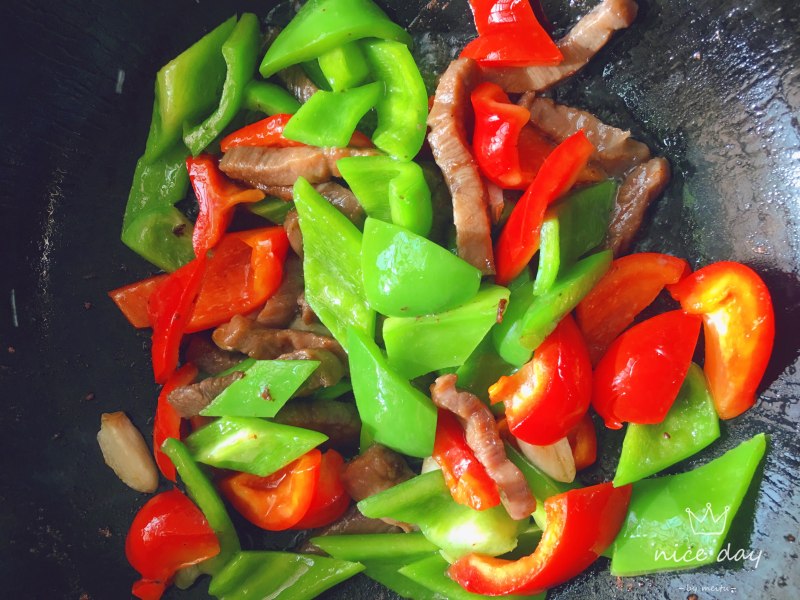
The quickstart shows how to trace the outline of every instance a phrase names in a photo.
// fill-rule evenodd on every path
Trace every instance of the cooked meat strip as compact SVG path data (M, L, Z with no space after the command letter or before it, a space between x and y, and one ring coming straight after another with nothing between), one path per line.
M365 217L365 213L363 208L352 191L337 183L333 182L326 182L314 186L316 190L352 222L358 226L363 224Z
M356 505L352 505L342 517L333 523L315 532L314 536L371 534L394 533L402 533L401 528L378 519L371 519L361 514ZM320 549L309 541L306 541L296 550L301 553L324 554Z
M298 311L298 300L304 289L303 268L301 259L290 255L286 260L284 267L283 279L279 288L266 302L256 318L257 322L267 327L274 328L285 328L293 321Z
M218 327L212 334L212 338L217 345L225 350L238 351L260 360L275 359L282 355L299 350L313 348L319 348L329 350L338 356L343 361L347 360L345 352L336 340L306 331L300 331L288 329L275 329L266 327L241 315L233 316L231 321Z
M190 336L185 356L187 362L191 362L201 371L211 375L215 375L232 367L238 364L246 358L243 354L236 352L229 352L222 349L215 345L205 333L201 333Z
M304 103L319 90L319 89L306 74L300 65L294 65L278 72L278 77L284 84L287 88L297 99L300 103Z
M299 398L294 399L283 407L274 418L275 422L321 432L328 436L328 444L338 449L350 450L358 447L361 427L361 422L355 404L329 399L309 399Z
M634 21L639 7L634 0L603 0L581 19L557 44L564 57L563 62L555 66L505 67L483 68L483 74L486 79L499 85L508 92L513 93L544 90L573 74L585 65L607 42L615 31L628 27Z
M300 311L300 318L305 325L310 325L319 322L318 318L311 307L306 300L305 294L303 291L298 297L297 301Z
M371 496L412 478L414 474L400 454L380 444L373 444L366 451L352 459L346 466L342 474L342 481L348 493L355 501L359 501L367 497Z
M245 373L239 371L235 371L227 375L219 377L211 377L196 383L176 388L168 395L167 400L180 416L184 418L189 418L197 415L204 409L232 383L243 378Z
M277 360L314 360L320 362L319 366L295 393L296 396L304 396L320 388L332 386L339 382L346 373L346 369L341 360L330 351L318 348L307 348L287 353L279 356Z
M240 146L229 149L224 155L220 163L220 169L231 178L248 182L252 185L281 186L292 186L301 175L312 184L327 182L334 177L341 176L335 163L338 159L351 156L365 156L378 154L377 150L370 148L322 148L307 146L279 148L275 147L250 147Z
M527 93L520 99L519 104L531 110L531 121L536 127L556 143L560 143L582 128L588 139L597 148L591 160L609 175L621 178L634 167L650 159L651 155L649 148L644 144L631 138L629 132L604 124L595 116L585 111L556 103L549 98L538 98L532 93Z
M296 209L292 209L287 213L283 223L290 245L297 256L303 259L303 244L302 235L299 224L299 217Z
M575 108L556 104L550 99L536 97L532 93L523 95L519 103L531 110L531 122L558 144L580 129L584 129L588 139L595 145L596 151L591 158L591 164L608 175L623 179L617 197L607 239L607 245L617 257L626 251L642 222L646 210L650 203L662 193L670 178L670 164L663 158L651 158L650 150L646 145L630 138L630 133L605 124L589 113Z
M472 393L456 390L457 377L454 373L438 377L431 387L431 397L436 406L453 412L458 418L465 430L467 443L498 487L503 504L511 517L518 520L529 517L536 507L536 502L522 473L507 457L494 417L488 407Z
M640 227L646 210L650 203L661 194L669 182L671 171L668 161L660 156L634 168L625 178L619 190L608 232L607 245L613 252L615 256L625 253Z
M436 162L440 168L452 197L454 222L456 230L456 239L459 256L486 274L494 274L494 266L491 237L491 228L488 210L488 193L467 142L466 121L470 112L470 92L480 82L480 71L477 63L470 59L459 59L452 62L440 79L428 120L429 129L428 140Z

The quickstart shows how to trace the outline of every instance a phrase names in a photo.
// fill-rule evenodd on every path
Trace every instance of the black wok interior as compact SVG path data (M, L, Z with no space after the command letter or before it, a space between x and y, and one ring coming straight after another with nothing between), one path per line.
M125 487L104 464L95 440L101 412L125 410L143 431L150 432L157 389L151 378L147 332L133 332L105 292L154 271L120 243L118 233L135 161L143 149L152 102L152 81L158 68L230 14L248 10L265 17L270 2L187 0L118 2L98 0L0 2L0 273L0 449L0 570L3 598L125 599L136 576L124 558L124 538L131 518L147 498ZM639 0L641 12L632 29L617 36L585 71L553 92L559 100L592 110L607 122L625 127L671 161L676 175L665 197L650 212L637 248L683 255L695 266L726 259L744 261L763 274L775 300L778 335L757 408L723 425L723 437L687 464L701 464L762 430L771 436L758 490L752 489L732 527L731 546L764 551L757 570L739 560L684 572L615 580L603 558L579 578L551 592L550 598L685 598L693 591L701 598L795 598L800 585L798 562L798 425L800 414L798 253L800 246L800 20L787 0ZM471 26L466 0L403 0L383 3L397 21L442 39L462 39ZM560 32L594 4L594 0L546 0L545 8ZM326 594L326 598L394 598L361 575ZM612 476L622 434L602 433L603 461L585 477L592 483ZM167 598L206 598L206 582L187 592L169 591ZM259 544L261 535L247 534L245 544ZM432 62L446 63L446 52Z

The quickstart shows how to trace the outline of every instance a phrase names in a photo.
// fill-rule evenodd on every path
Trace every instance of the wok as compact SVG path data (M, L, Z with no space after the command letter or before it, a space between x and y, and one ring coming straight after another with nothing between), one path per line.
M266 14L268 2L24 0L0 3L2 110L0 164L2 295L0 314L1 449L0 526L2 596L12 598L125 599L136 575L124 559L124 538L130 520L146 498L124 487L103 464L95 439L101 411L126 410L141 429L149 432L156 393L148 363L148 333L132 331L105 292L153 271L119 242L121 217L135 162L143 148L152 101L152 78L159 67L236 10ZM796 598L800 582L797 541L800 498L797 489L800 409L798 271L800 244L800 25L794 6L784 0L640 0L640 15L632 29L617 36L582 73L554 92L561 101L590 109L607 122L628 128L671 161L676 174L664 198L649 213L637 249L667 251L687 258L696 266L727 258L750 264L762 274L774 296L778 335L757 408L723 425L723 437L689 464L701 464L760 431L771 434L766 461L732 528L731 547L764 552L760 562L733 561L684 572L615 581L602 558L586 573L552 592L550 598L687 598ZM392 16L418 33L432 31L438 40L461 39L472 30L465 0L384 2ZM593 4L593 0L547 0L546 11L561 31ZM612 475L622 434L601 433L605 460L587 474L592 483ZM327 598L392 598L362 576L328 593ZM169 592L168 598L205 598L205 583L186 593ZM428 52L426 61L445 65L448 53ZM248 533L244 543L259 543L258 534Z

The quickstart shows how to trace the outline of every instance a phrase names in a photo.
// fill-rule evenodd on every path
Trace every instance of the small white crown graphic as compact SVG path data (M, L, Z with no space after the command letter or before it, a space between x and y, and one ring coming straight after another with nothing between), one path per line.
M712 510L711 503L707 503L705 512L701 516L697 516L688 506L685 510L689 517L689 521L692 532L696 535L705 535L718 536L723 534L725 528L730 507L728 504L719 515L715 516Z

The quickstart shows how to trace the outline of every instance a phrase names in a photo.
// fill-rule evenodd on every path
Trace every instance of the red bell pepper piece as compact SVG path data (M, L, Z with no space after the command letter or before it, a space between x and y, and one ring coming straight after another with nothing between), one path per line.
M592 369L585 343L572 317L567 315L537 349L532 359L511 376L504 376L488 389L491 403L504 402L506 418L511 432L514 436L530 444L543 446L552 444L565 437L586 413L591 402L592 384Z
M206 268L206 259L204 255L194 259L168 276L165 280L151 295L148 302L148 312L153 328L151 353L155 379L157 383L165 383L177 367L180 342L191 317L193 305L198 295Z
M503 188L515 188L524 187L527 182L523 181L518 144L518 140L523 127L530 121L530 111L511 102L505 92L497 84L486 82L476 87L471 94L471 100L475 116L475 126L473 138L473 153L482 172L490 181Z
M128 561L141 575L142 579L133 586L133 595L144 600L158 600L179 569L202 562L219 554L220 546L217 538L201 511L179 490L175 489L159 494L152 498L139 510L132 523L125 542L125 550Z
M618 534L626 515L631 493L631 485L616 488L610 482L589 487L576 489L551 497L545 501L546 527L535 553L516 560L508 560L476 554L470 554L457 560L448 570L450 577L470 592L483 595L536 594L567 581L587 568L608 548Z
M176 482L176 469L172 461L161 450L164 441L169 438L181 439L180 431L181 425L181 417L167 400L170 393L178 387L191 384L197 376L198 370L193 364L187 363L175 372L164 385L158 397L157 406L154 421L153 442L155 459L159 469L164 476L172 482Z
M623 421L641 424L656 424L663 420L673 403L688 371L699 335L701 321L698 317L676 310L656 316L640 323L625 332L613 342L595 369L592 402L595 409L604 420L607 428L620 429Z
M266 196L262 191L244 188L232 182L218 168L217 159L207 154L203 154L196 157L187 157L186 162L189 175L198 203L199 212L193 231L193 247L196 256L201 256L208 250L216 246L228 226L233 215L233 209L237 204L258 202Z
M257 526L270 531L278 531L288 529L296 525L308 511L315 494L321 461L321 451L313 449L277 472L265 477L261 477L246 473L238 473L219 482L219 488L234 507L248 520Z
M567 436L572 452L576 470L581 470L590 466L596 461L597 455L597 438L595 428L591 416L587 413L583 417L570 431Z
M495 246L496 280L499 285L506 285L524 269L539 247L541 226L547 206L559 198L572 187L594 151L594 147L585 136L583 130L579 130L556 147L547 158L535 178L513 210Z
M284 129L292 115L288 114L276 114L246 126L228 135L221 140L220 147L223 153L234 147L243 146L272 147L287 147L304 146L301 142L287 139L283 135Z
M284 228L277 226L225 235L207 260L208 266L189 322L185 329L186 333L199 331L222 324L238 314L245 314L257 308L279 288L283 273L283 265L290 246Z
M640 312L653 302L666 285L676 283L692 271L685 260L664 254L654 253L637 253L614 260L608 272L579 304L576 311L578 322L586 340L593 363L597 363L613 340L629 326Z
M148 302L151 295L167 278L168 274L162 274L123 286L108 292L108 294L131 324L137 329L151 327L148 311Z
M762 279L749 267L737 262L718 262L701 269L674 285L668 286L668 290L686 312L702 315L705 335L705 358L704 369L718 414L723 419L731 419L741 414L755 404L756 391L766 369L774 343L775 329L774 311L770 294Z
M230 134L221 140L220 147L223 153L234 147L240 146L261 147L291 147L302 146L306 144L285 138L283 134L285 127L292 115L286 114L276 114L238 130ZM360 132L356 131L351 138L349 146L354 147L375 147L369 137Z
M335 450L331 449L323 454L321 458L318 482L308 510L301 520L294 525L291 529L311 529L326 526L340 518L346 511L350 503L350 498L342 482L341 476L345 465L344 457Z
M448 411L439 408L433 453L433 457L441 467L446 482L453 498L456 502L479 511L497 506L501 501L496 484L491 478L466 442L464 430L455 415Z
M479 37L471 41L463 50L460 56L471 58L486 66L513 66L556 65L563 61L562 53L539 22L528 0L469 0Z

